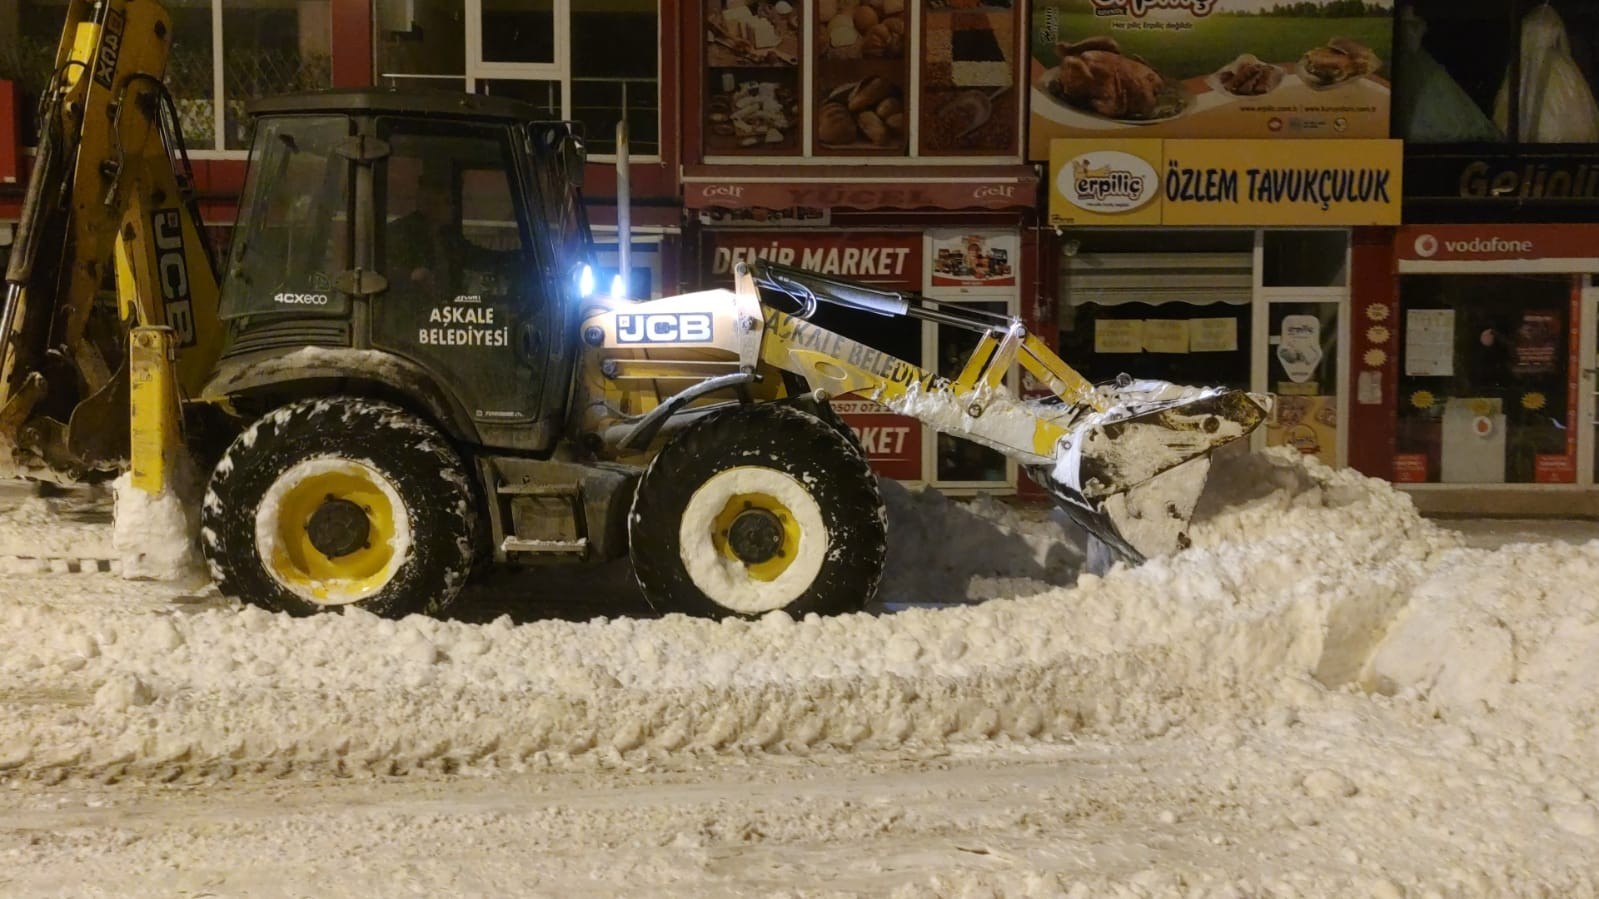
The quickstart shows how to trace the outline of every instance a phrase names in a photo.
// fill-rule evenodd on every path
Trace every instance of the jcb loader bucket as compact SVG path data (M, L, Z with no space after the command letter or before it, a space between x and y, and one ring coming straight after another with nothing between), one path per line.
M1270 397L1226 388L1200 391L1160 382L1135 382L1112 390L1107 411L1090 415L1070 428L1053 466L1034 466L1027 471L1073 520L1134 564L1187 546L1187 527L1207 480L1212 452L1249 434L1265 420L1271 408Z

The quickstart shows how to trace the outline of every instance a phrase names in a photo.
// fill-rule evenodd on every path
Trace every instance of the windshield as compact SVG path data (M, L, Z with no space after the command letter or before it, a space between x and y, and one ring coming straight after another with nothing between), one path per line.
M257 125L254 156L245 184L231 254L229 288L237 293L225 298L266 309L335 312L333 284L338 273L348 268L346 194L348 162L334 151L351 131L348 120L341 116L284 116L264 119ZM229 311L241 314L245 309L234 305Z

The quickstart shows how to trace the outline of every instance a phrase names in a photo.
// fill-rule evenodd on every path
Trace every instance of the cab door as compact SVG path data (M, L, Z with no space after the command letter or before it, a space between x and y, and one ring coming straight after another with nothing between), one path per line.
M485 443L508 448L543 449L557 430L540 424L548 383L545 355L551 314L532 241L525 189L518 183L512 129L451 123L445 127L391 120L380 130L391 150L379 169L378 261L389 287L374 303L372 336L374 347L412 359L431 372L472 417Z

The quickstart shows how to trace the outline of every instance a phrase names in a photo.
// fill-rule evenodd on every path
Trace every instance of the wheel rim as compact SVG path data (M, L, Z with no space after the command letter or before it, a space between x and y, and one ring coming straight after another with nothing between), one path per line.
M737 613L754 614L783 608L805 593L819 574L828 550L829 538L820 506L802 482L783 472L761 467L738 467L715 474L696 490L684 510L679 536L681 558L692 581L709 599Z
M800 541L800 527L792 511L778 497L765 493L742 493L729 498L713 522L712 542L726 559L743 565L751 580L771 582L779 578L797 560Z
M346 605L371 597L389 583L408 554L410 538L406 509L390 481L370 464L342 458L321 458L300 462L279 476L260 503L256 515L256 546L267 574L296 595L320 605Z

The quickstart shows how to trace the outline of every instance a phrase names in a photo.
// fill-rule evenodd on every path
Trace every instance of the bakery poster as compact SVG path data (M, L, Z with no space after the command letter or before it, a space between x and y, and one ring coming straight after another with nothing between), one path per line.
M1015 156L1018 152L1020 108L1026 85L1018 84L1022 31L1020 17L1022 0L925 0L922 15L922 63L920 72L919 153L924 156L952 155Z
M1270 447L1291 447L1303 454L1317 457L1324 465L1336 466L1338 421L1337 396L1308 394L1279 393L1274 396L1272 413L1266 424L1266 445Z
M812 155L842 155L906 156L908 152L910 24L910 4L916 0L813 0L800 8L813 10L814 98Z
M1032 0L1029 90L1029 159L1047 160L1050 141L1059 138L1384 138L1388 136L1394 0Z
M1013 293L1018 283L1016 269L1019 259L1018 235L1014 232L961 231L937 231L931 232L929 291L936 294L956 294L996 292L1007 295Z
M803 25L801 0L752 1L746 0L700 0L704 3L705 57L704 153L708 156L799 155L802 151L802 41Z

